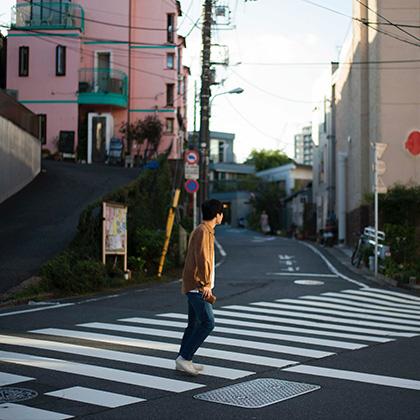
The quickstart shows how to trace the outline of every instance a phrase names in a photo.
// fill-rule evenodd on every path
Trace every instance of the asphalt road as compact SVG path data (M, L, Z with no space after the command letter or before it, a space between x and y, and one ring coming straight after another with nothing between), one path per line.
M402 290L380 287L348 271L336 261L324 255L322 248L294 240L268 237L247 231L220 227L216 236L227 255L218 254L218 266L216 274L216 329L206 341L195 361L206 365L203 373L194 379L174 370L174 363L185 321L186 303L180 292L179 281L82 299L5 309L0 312L0 385L35 390L39 396L21 402L0 404L0 419L57 419L74 417L92 420L149 419L229 419L415 420L420 418L420 299ZM267 378L317 386L316 390L260 408L245 408L195 399L195 395L229 386ZM241 391L239 401L247 401L258 394L253 381L248 395ZM282 387L262 392L264 399ZM317 281L312 284L298 284L302 280Z
M76 165L72 163L48 161L42 161L44 170L26 187L0 205L0 295L23 281L36 274L39 268L43 263L62 250L71 240L75 234L80 214L86 206L106 193L126 184L138 175L138 169L129 169L99 165Z

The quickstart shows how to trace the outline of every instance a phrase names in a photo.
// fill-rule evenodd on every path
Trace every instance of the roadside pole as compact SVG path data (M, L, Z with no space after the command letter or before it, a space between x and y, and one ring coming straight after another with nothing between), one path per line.
M190 149L184 152L184 170L186 182L185 181L184 187L187 193L192 194L193 204L193 224L194 230L197 225L197 192L199 188L198 180L199 178L199 153L197 149Z

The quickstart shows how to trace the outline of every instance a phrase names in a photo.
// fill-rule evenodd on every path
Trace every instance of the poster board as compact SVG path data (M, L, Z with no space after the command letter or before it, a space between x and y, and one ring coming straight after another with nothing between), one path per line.
M127 207L120 204L107 202L103 202L103 231L102 258L104 265L106 262L106 255L124 255L124 271L127 271Z

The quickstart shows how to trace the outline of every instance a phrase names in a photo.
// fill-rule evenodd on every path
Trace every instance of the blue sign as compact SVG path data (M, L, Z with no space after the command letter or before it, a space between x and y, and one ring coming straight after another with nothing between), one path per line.
M199 188L199 185L197 181L193 179L189 179L185 182L184 187L187 192L192 194L197 192Z

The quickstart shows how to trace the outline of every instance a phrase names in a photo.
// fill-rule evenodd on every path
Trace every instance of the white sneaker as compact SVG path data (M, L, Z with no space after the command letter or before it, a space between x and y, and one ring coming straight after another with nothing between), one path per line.
M178 356L176 360L175 359L176 370L181 371L190 375L191 376L197 376L199 373L199 371L195 369L192 363L192 361L185 360L182 356Z
M204 367L203 365L199 364L192 363L193 366L195 370L199 371L199 372L203 371Z

